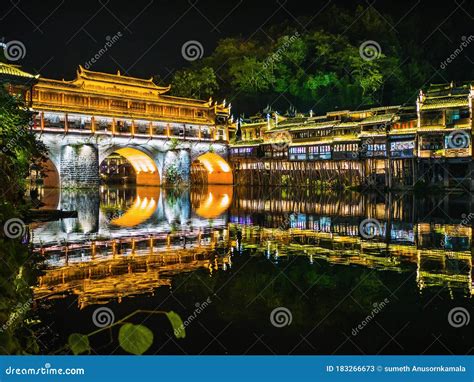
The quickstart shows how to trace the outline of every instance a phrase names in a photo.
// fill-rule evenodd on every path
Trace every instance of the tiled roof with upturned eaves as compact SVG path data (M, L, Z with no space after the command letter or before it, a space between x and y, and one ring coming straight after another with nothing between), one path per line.
M469 106L468 96L464 95L460 96L454 96L438 97L426 98L421 105L421 110L429 110L441 108L452 107L465 107Z
M368 117L359 122L361 123L359 124L367 124L378 123L391 122L396 117L396 113L388 113L386 114L381 114Z
M0 77L15 78L15 77L30 80L35 80L39 78L39 75L33 75L22 70L17 66L16 65L12 65L0 62Z

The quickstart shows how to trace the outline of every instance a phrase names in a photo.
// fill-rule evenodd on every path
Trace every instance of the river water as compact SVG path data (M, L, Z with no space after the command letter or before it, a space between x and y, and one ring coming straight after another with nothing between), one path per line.
M229 186L210 186L198 189L173 190L148 187L113 188L104 186L97 190L75 191L41 190L46 207L78 211L78 218L31 225L35 251L44 258L43 271L34 287L35 314L41 325L37 339L43 353L60 352L71 333L92 333L100 326L136 313L128 321L147 326L154 334L153 344L146 354L464 354L472 352L472 323L468 322L473 303L472 258L472 205L466 194L419 197L409 194L372 194L311 192L303 189L248 189ZM91 336L93 354L124 354L117 341L116 329ZM177 340L165 316L153 312L176 311L185 321L186 338Z

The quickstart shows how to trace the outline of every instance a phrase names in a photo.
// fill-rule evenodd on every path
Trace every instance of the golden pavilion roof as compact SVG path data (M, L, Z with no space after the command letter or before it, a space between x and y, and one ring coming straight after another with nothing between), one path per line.
M76 73L76 78L70 81L41 78L37 86L43 88L48 88L54 90L59 90L72 91L86 93L93 93L101 95L124 96L130 98L141 98L153 100L157 100L159 96L170 90L170 86L165 87L161 87L155 84L152 79L143 79L121 75L120 72L113 74L90 71L85 69L80 65ZM200 104L205 101L199 101Z
M4 79L9 82L16 79L31 81L37 82L39 75L33 75L22 70L17 65L13 65L0 62L0 82Z
M77 79L81 78L81 79L114 84L118 85L135 86L141 87L149 89L156 90L161 94L162 94L170 90L170 86L165 87L161 87L155 84L152 78L148 79L143 79L134 77L124 76L118 70L116 74L105 73L101 72L96 72L85 69L80 64L77 73Z

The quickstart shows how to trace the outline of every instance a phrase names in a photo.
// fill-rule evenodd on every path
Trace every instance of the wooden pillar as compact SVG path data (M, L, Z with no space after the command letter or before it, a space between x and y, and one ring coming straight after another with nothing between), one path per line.
M68 115L69 114L65 113L64 118L64 129L67 134L68 131Z
M41 117L40 123L41 131L43 131L45 127L44 114L44 112L41 112L40 115L40 119Z
M95 118L93 115L91 118L91 129L94 134L96 130Z

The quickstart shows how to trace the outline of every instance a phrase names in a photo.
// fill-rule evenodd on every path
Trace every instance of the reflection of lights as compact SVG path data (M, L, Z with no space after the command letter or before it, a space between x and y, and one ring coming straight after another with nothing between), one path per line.
M206 219L215 218L219 216L226 211L229 207L231 203L232 195L232 186L208 186L208 193L201 196L202 198L198 208L196 210L197 215Z
M228 194L223 194L220 203L220 207L223 208L227 208L230 204L230 202Z
M150 218L155 211L157 206L156 200L159 200L159 195L149 195L141 198L138 194L132 206L121 216L112 220L110 223L113 225L125 227L132 227L140 224L144 222Z

